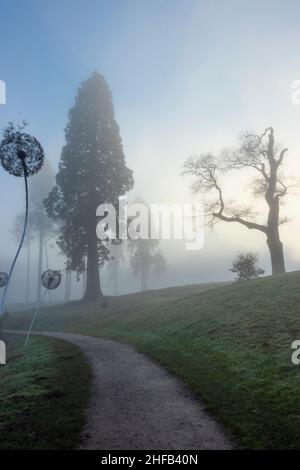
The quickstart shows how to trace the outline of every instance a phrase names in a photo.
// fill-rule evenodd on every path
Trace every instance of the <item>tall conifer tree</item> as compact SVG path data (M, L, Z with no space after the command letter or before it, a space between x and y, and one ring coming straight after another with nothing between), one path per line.
M89 301L98 300L102 295L100 283L99 269L108 258L109 251L105 243L97 239L96 230L98 219L96 215L96 208L103 203L112 203L116 208L118 204L118 198L133 187L133 180L132 171L126 166L124 153L118 125L115 119L111 93L105 79L98 72L94 72L92 76L81 84L74 105L69 112L69 121L65 131L66 144L63 148L55 185L45 203L49 216L61 221L58 245L67 258L69 264L67 268L80 273L87 271L86 291L83 299Z

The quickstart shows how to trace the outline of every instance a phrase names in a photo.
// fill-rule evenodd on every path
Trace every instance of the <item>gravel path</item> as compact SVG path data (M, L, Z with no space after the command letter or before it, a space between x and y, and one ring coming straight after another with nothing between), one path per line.
M78 346L86 355L91 363L94 374L89 407L87 411L87 423L82 438L81 449L122 450L140 449L145 450L156 449L160 450L203 449L229 449L233 446L218 424L205 412L204 408L180 382L162 368L143 355L135 351L132 347L116 342L82 335L61 333L43 332L43 334L66 340Z

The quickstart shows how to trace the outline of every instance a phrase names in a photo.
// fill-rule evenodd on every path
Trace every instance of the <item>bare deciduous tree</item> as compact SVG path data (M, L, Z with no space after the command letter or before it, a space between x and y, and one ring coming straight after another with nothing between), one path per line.
M283 246L280 239L279 226L287 221L286 219L280 220L280 203L287 193L288 189L287 181L282 174L281 169L287 148L280 149L275 145L273 128L269 127L260 135L247 133L242 137L240 145L236 148L224 151L220 160L211 154L205 154L195 158L190 158L185 162L183 174L191 175L195 178L192 187L194 192L214 193L216 197L208 203L206 209L210 224L213 225L219 221L238 223L250 229L257 230L265 234L268 247L271 255L272 273L276 274L285 273ZM222 173L232 170L241 170L243 169L254 169L257 173L254 184L254 192L256 196L264 197L267 205L267 211L265 223L258 223L255 219L255 212L252 207L244 208L225 201L220 180Z

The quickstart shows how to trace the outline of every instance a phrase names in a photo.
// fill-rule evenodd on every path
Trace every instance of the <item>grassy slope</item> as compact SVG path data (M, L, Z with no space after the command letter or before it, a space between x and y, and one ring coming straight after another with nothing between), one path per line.
M298 431L300 422L300 369L291 364L291 341L300 338L300 272L295 272L280 277L233 284L197 292L197 288L180 288L176 297L174 289L112 299L108 308L102 309L96 304L87 306L74 303L67 306L45 309L37 327L58 330L75 331L96 336L112 338L128 342L158 361L175 373L200 395L210 409L237 437L242 446L253 448L300 448L300 435ZM18 314L11 325L23 327L25 319Z
M13 335L6 335L5 339L7 344L7 365L0 367L0 449L71 449L77 447L84 422L84 413L89 391L90 377L89 368L84 357L76 347L63 341L40 337L33 337L25 355L24 351L24 337Z

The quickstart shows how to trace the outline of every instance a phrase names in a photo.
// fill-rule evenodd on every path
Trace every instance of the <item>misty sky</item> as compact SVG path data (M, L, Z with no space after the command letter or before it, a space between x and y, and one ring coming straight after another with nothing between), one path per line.
M117 121L120 126L128 166L134 170L135 186L132 196L144 197L148 203L173 202L188 202L191 198L188 179L180 176L181 165L188 156L208 151L218 152L222 147L234 144L239 133L245 130L260 131L272 125L279 141L289 148L286 171L300 178L300 106L291 104L291 83L300 77L300 5L299 1L135 0L0 0L0 78L7 84L7 104L0 106L0 128L10 121L18 122L26 118L30 123L29 131L40 140L55 171L64 139L63 131L67 121L67 112L72 105L78 86L96 69L105 76L112 91ZM263 235L238 226L219 224L213 233L207 232L204 249L197 253L187 253L180 242L162 244L170 268L161 280L156 280L153 286L232 278L228 271L232 257L238 251L253 250L259 252L262 266L269 270L269 258ZM5 174L3 169L0 173L1 259L13 254L16 245L11 241L10 228L15 215L23 209L23 181ZM284 210L293 220L281 229L288 269L300 269L299 233L300 227L299 207L300 189L298 195L290 197ZM236 173L228 186L238 200L247 202L247 192L242 189L240 176Z

